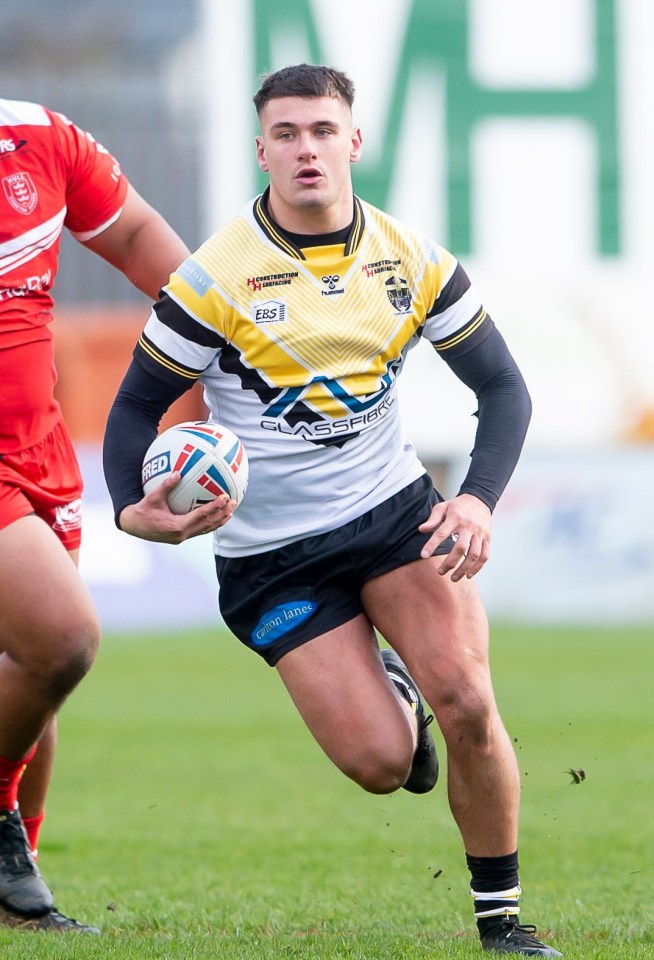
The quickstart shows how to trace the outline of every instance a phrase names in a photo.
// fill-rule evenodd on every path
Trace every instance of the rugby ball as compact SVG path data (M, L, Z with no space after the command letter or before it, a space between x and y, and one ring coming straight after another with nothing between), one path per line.
M225 493L239 505L246 491L249 471L247 455L240 439L229 429L219 424L206 421L189 421L172 426L158 435L146 452L142 469L142 485L145 494L149 493L174 471L179 471L181 478L177 486L170 491L167 498L171 511L176 514L184 514Z

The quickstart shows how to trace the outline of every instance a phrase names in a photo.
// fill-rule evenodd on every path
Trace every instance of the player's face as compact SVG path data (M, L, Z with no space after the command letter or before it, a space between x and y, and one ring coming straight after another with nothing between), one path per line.
M339 99L329 97L313 98L285 97L268 101L260 116L261 135L256 138L258 163L261 169L269 174L271 215L285 228L298 233L328 232L347 226L351 220L353 200L350 165L358 160L361 153L362 140L359 128L354 128L350 108Z

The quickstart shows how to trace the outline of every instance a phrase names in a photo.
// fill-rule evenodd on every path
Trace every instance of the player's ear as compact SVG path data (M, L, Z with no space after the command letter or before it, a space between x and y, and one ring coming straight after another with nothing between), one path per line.
M360 159L362 151L363 140L360 128L354 128L351 137L350 163L356 163Z
M264 172L268 172L268 166L265 153L265 147L261 136L255 137L257 162L260 168Z

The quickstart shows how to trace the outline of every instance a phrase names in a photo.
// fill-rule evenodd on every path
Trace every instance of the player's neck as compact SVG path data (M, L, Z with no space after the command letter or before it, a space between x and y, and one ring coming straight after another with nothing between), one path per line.
M293 234L305 236L318 236L334 234L351 226L353 215L354 196L350 193L336 204L331 205L327 208L313 207L297 208L284 203L279 196L270 191L267 196L267 205L270 216L284 231Z
M280 230L293 244L301 249L307 249L312 247L346 245L352 230L353 220L347 226L339 230L327 233L315 234L310 234L296 233L279 227Z

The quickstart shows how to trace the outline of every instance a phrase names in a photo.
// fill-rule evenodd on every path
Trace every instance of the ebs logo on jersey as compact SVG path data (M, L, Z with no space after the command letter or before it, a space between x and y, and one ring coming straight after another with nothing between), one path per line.
M285 303L281 301L272 300L262 303L256 303L252 305L252 318L256 324L265 324L269 323L282 322L287 319L287 307Z

